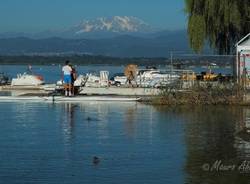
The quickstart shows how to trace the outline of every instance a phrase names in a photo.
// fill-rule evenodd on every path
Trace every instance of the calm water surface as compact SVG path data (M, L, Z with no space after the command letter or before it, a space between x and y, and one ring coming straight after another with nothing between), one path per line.
M245 130L250 127L250 108L230 107L178 107L174 108L149 106L138 103L111 103L107 102L70 103L5 103L0 103L0 183L6 184L19 183L23 184L30 183L70 183L125 183L171 184L194 183L200 184L237 183L250 183L250 136ZM33 73L42 74L47 82L54 82L61 78L60 66L33 66ZM77 66L79 73L84 73L92 71L109 70L111 75L123 71L124 66ZM1 70L13 77L18 73L24 72L28 66L1 66ZM95 164L92 160L95 156L99 158L99 162Z
M136 183L171 183L176 184L181 183L250 183L250 168L238 169L242 162L250 160L250 140L247 134L241 133L244 128L249 126L248 120L250 109L244 108L211 107L195 108L177 107L179 108L157 107L149 106L137 103L105 103L90 102L77 104L69 103L0 103L0 159L0 183ZM212 167L218 159L225 165L236 165L234 170L221 170ZM100 162L96 164L92 163L94 155L99 158Z

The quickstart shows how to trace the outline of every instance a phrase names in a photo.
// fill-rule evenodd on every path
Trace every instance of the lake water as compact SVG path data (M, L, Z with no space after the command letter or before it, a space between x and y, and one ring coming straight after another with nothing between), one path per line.
M244 108L213 107L193 108L178 107L174 108L149 106L138 103L108 103L92 102L75 104L71 103L60 103L56 104L46 103L0 103L0 159L0 183L113 183L163 183L233 183L250 183L250 168L239 168L244 161L250 161L250 136L246 134L239 134L240 131L249 126L250 109ZM227 166L235 165L234 170L221 170L214 166L216 160ZM99 158L100 162L96 164L92 161L95 156Z
M88 183L107 184L112 183L131 184L135 183L158 184L180 184L185 183L210 184L227 183L231 184L240 183L250 183L250 134L246 133L247 128L250 128L250 108L244 107L213 106L193 107L176 107L152 106L134 102L128 103L95 102L75 103L30 103L22 102L4 103L0 102L0 183L7 184L15 183L19 184L36 183L56 184L61 183L73 184ZM53 72L52 66L45 69L47 76L60 76L60 70L55 66L59 73ZM6 66L10 73L14 73L24 66L12 67ZM120 72L121 67L114 67L111 72ZM97 162L93 162L94 157L98 157ZM36 70L44 71L44 68L40 69L35 67Z

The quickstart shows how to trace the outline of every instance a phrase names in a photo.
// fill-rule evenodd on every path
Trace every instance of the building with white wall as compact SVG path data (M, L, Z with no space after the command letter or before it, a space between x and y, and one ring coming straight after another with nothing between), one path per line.
M237 47L237 51L236 56L237 56L236 60L235 69L235 74L237 77L237 79L238 83L243 76L248 78L249 80L250 78L250 33L247 35L238 42L236 46Z

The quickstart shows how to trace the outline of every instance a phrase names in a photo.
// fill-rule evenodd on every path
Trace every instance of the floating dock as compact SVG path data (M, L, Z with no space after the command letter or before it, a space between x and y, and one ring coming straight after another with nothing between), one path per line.
M30 86L24 86L26 85L18 86L6 85L0 86L0 91L6 91L21 90L25 90L23 91L30 90L54 90L56 87L56 85L52 84L46 84L46 85Z
M77 96L73 97L55 96L13 96L0 96L0 102L72 102L76 103L76 102L95 101L107 101L112 102L110 101L117 102L127 102L138 101L142 98L136 97L126 97L108 96Z

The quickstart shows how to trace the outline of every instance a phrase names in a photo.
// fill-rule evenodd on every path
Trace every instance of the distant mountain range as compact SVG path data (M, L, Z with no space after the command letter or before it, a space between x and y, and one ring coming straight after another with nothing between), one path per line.
M91 20L85 20L77 25L65 30L55 31L46 31L34 34L22 33L4 33L0 34L0 55L18 55L22 54L35 55L76 54L103 55L105 56L126 57L164 57L169 56L170 51L178 51L191 52L188 43L186 30L172 31L161 30L153 28L142 20L135 17L123 16L115 16L108 18L104 17Z
M149 24L146 23L142 20L138 18L130 16L116 16L112 17L101 17L91 20L84 20L76 25L63 30L51 30L34 33L10 32L0 33L0 38L20 37L39 38L59 37L64 38L89 38L93 39L102 38L108 38L112 37L126 34L131 35L140 35L148 33L151 33L155 31L159 31L159 29L152 28Z
M187 53L190 52L187 39L186 31L182 31L174 32L163 32L153 35L146 37L140 37L128 35L123 35L110 38L96 39L70 39L54 37L50 38L42 39L34 39L25 37L11 38L6 38L0 39L0 55L21 55L25 54L34 55L77 54L102 55L106 56L125 57L167 57L170 55L170 51L183 51Z
M141 33L145 33L153 31L152 27L150 26L142 20L138 18L125 16L123 17L119 16L115 16L110 18L104 17L98 18L94 20L86 20L71 29L70 32L71 32L76 35L83 35L87 33L91 33L107 32L121 34L136 33L140 32Z

